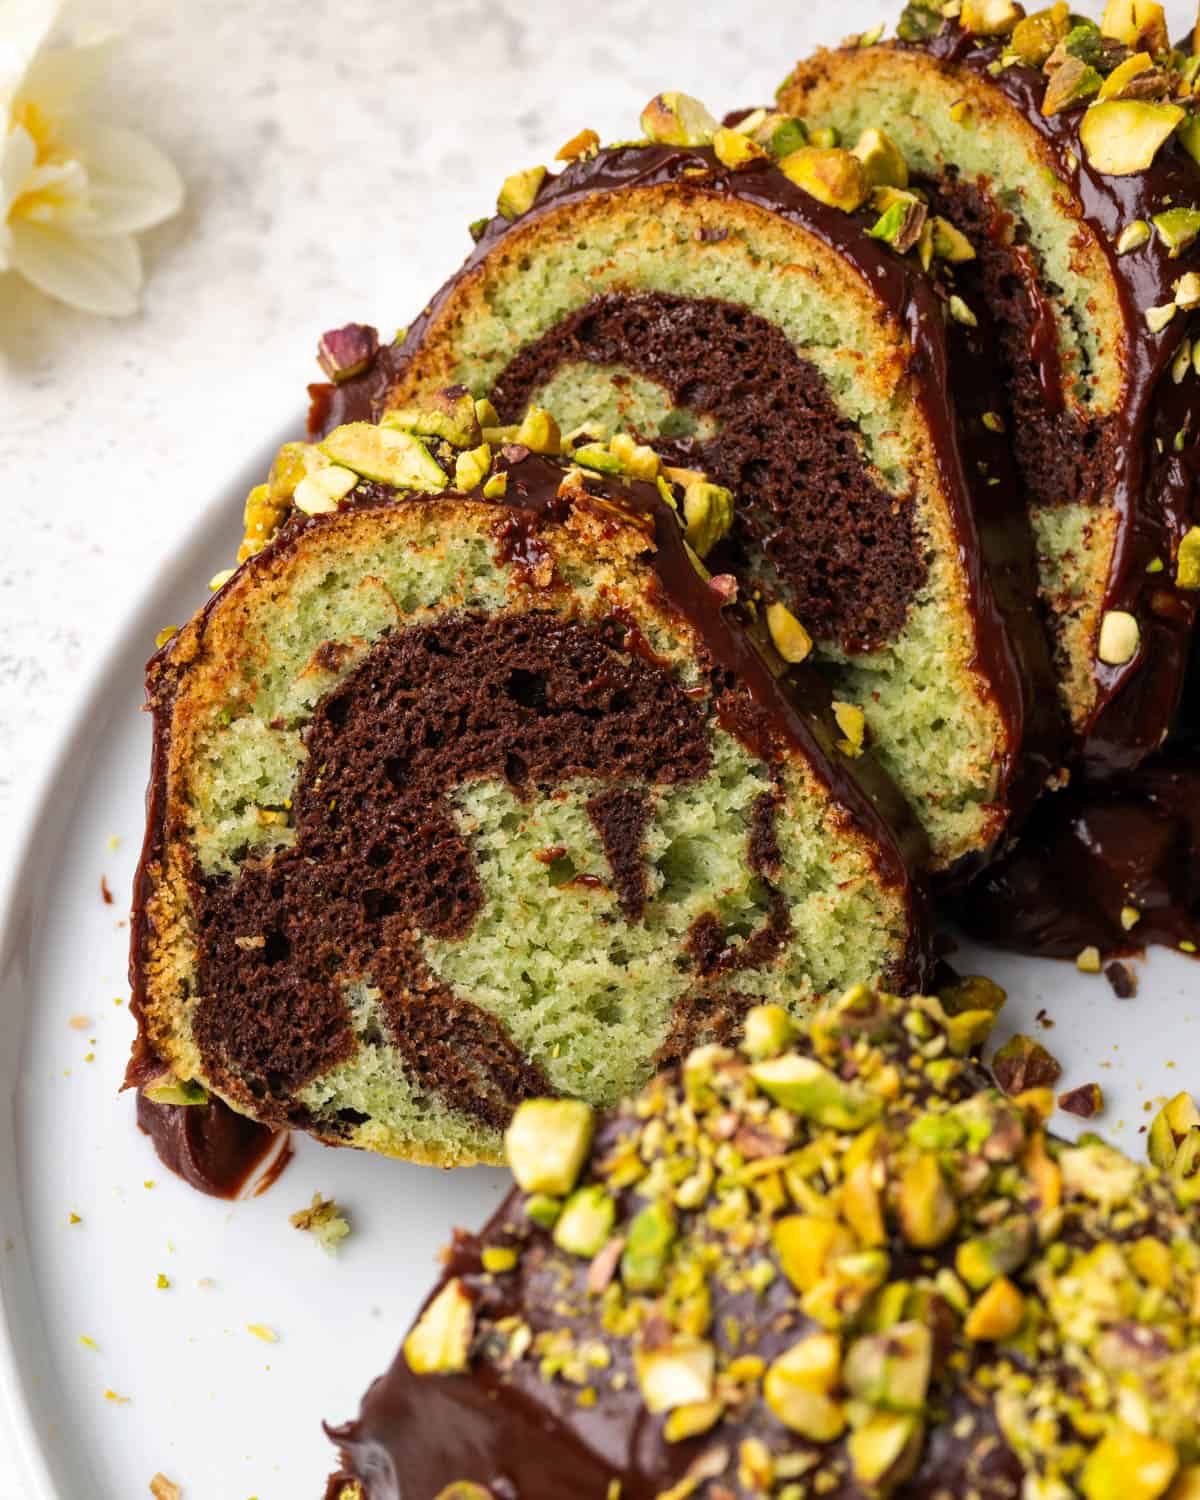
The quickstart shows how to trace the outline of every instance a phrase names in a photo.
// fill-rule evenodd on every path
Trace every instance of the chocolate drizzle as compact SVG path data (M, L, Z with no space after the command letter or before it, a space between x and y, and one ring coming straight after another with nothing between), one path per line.
M1159 747L1175 716L1186 667L1196 606L1195 595L1175 588L1168 568L1179 539L1195 520L1197 478L1200 473L1200 430L1194 384L1172 382L1168 372L1187 331L1187 317L1177 315L1160 331L1152 333L1145 318L1146 309L1174 302L1174 283L1189 266L1188 258L1172 258L1160 235L1122 256L1115 249L1122 229L1136 219L1149 220L1169 206L1200 206L1200 170L1174 137L1161 147L1148 169L1122 178L1095 171L1079 141L1082 105L1047 117L1040 112L1047 81L1043 72L1018 63L989 74L1001 51L998 45L976 46L958 24L951 22L924 49L945 65L966 67L998 91L1041 136L1110 265L1123 311L1125 387L1113 424L1111 491L1119 522L1103 608L1130 612L1140 620L1141 648L1126 666L1097 665L1098 699L1084 733L1083 752L1090 771L1103 775L1130 768ZM1169 564L1166 572L1146 572L1154 558Z
M698 200L737 200L783 218L807 230L843 258L909 338L917 398L924 406L964 568L974 620L977 661L1007 726L1009 750L998 772L1001 791L1017 822L1058 764L1061 734L1043 625L1035 606L1034 565L1023 501L1017 490L1007 443L978 420L984 410L996 408L988 372L993 362L982 353L987 330L947 324L939 292L918 266L867 235L857 219L817 202L768 163L733 173L721 167L710 148L614 147L572 165L546 183L532 209L513 223L499 216L490 221L461 269L433 298L410 328L402 346L387 346L366 373L335 387L316 387L310 424L315 433L345 422L378 417L399 382L421 379L423 346L460 284L473 276L506 238L565 205L595 196L661 187ZM981 463L994 483L976 482ZM955 412L951 391L971 410Z
M201 1193L229 1200L241 1196L264 1164L270 1162L267 1172L255 1183L255 1196L275 1182L292 1156L290 1143L270 1128L231 1110L222 1100L214 1096L204 1105L179 1106L155 1104L140 1091L137 1098L137 1121L140 1129L149 1136L161 1163Z

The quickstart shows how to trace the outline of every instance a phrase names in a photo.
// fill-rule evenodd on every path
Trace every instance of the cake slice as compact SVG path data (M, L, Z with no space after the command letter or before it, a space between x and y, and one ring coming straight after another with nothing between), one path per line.
M1173 719L1185 670L1200 577L1196 503L1197 387L1192 358L1192 309L1199 303L1200 133L1192 92L1197 60L1170 48L1161 4L1112 0L1099 26L1058 4L1030 15L1008 1L964 4L956 19L943 19L940 5L907 5L895 40L848 44L800 63L779 91L779 106L852 140L866 127L882 126L896 138L930 207L968 237L977 254L961 271L973 305L985 301L995 312L1007 392L1006 409L1039 549L1042 594L1054 623L1061 693L1089 764L1100 773L1131 766L1159 747Z
M479 1234L457 1234L440 1277L389 1371L369 1388L357 1420L329 1431L342 1453L328 1500L593 1500L741 1496L1031 1499L1188 1496L1200 1477L1200 1243L1195 1206L1200 1175L1200 1113L1185 1095L1171 1102L1151 1134L1152 1170L1093 1140L1072 1146L1047 1134L1048 1090L1006 1098L965 1055L991 1023L994 988L978 982L946 998L902 1003L860 987L796 1038L779 1007L752 1011L742 1052L705 1046L622 1108L599 1117L561 1100L522 1105L507 1138L516 1187Z
M900 987L920 983L928 953L922 899L908 872L924 848L920 831L882 771L842 748L825 687L808 668L787 668L760 622L739 625L733 580L710 576L686 542L678 511L698 498L663 475L632 482L531 450L558 448L553 421L536 412L517 442L494 448L483 439L472 399L460 389L383 427L350 423L314 447L288 445L248 503L244 563L149 665L147 689L157 728L148 835L138 885L131 969L143 1040L131 1079L167 1071L181 1109L213 1096L265 1125L444 1165L497 1159L501 1132L521 1098L552 1092L612 1103L702 1036L736 1035L744 1011L761 996L814 1005L853 979L883 974ZM726 514L731 497L709 485L703 498Z
M808 145L799 125L759 112L735 129L721 128L694 99L662 94L641 117L647 141L601 150L587 131L561 152L575 158L555 177L539 169L510 177L463 268L439 291L399 344L376 350L344 329L322 351L334 382L314 388L314 427L403 407L452 380L492 398L502 423L517 423L532 404L552 409L565 430L588 437L625 433L736 492L738 507L723 566L803 622L837 698L865 714L869 740L925 824L939 871L983 859L1057 767L1057 725L1049 653L1036 607L1033 550L994 391L986 313L956 293L949 270L963 243L935 230L920 202L897 188L907 169L887 139L869 142L860 155Z

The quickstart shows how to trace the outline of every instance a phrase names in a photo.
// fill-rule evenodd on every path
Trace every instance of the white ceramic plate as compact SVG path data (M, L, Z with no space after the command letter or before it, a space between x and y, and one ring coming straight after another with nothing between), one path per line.
M133 1098L117 1094L133 1031L126 1002L127 899L140 838L151 725L140 709L142 666L157 627L184 617L204 595L204 580L226 563L238 531L237 504L215 504L136 610L85 696L37 801L13 867L0 964L0 1423L6 1414L20 1478L6 1488L0 1458L0 1496L37 1500L134 1500L158 1470L183 1486L187 1500L315 1500L333 1455L319 1424L353 1414L366 1383L388 1363L452 1225L481 1222L504 1189L500 1172L443 1173L297 1142L297 1158L265 1196L231 1206L196 1194L162 1170L134 1124ZM1046 1041L1066 1064L1069 1084L1098 1079L1110 1101L1103 1127L1136 1154L1154 1097L1197 1082L1200 1065L1196 967L1175 955L1156 952L1142 968L1139 998L1118 1002L1103 979L1081 976L1072 967L963 951L955 962L991 972L1012 991L1006 1028L1036 1031L1043 1006L1056 1024ZM287 1222L317 1189L349 1206L355 1233L332 1258ZM269 463L272 444L225 493L240 496ZM253 1323L274 1330L279 1341L268 1344L247 1330ZM102 901L102 875L116 899Z

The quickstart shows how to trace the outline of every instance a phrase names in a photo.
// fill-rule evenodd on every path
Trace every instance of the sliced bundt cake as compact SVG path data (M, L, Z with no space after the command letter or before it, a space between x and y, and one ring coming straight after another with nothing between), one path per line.
M866 127L884 126L899 142L929 206L969 238L977 257L963 270L969 298L993 307L1006 379L1009 423L1028 496L1040 557L1042 592L1055 623L1062 694L1091 764L1104 770L1133 764L1160 745L1177 707L1200 579L1195 483L1199 428L1191 330L1193 308L1199 304L1200 130L1192 96L1197 60L1170 48L1162 6L1149 0L1112 0L1099 26L1057 4L1030 16L1008 0L965 0L961 7L913 4L904 10L896 40L854 42L801 63L780 90L780 106L853 140Z
M1194 1206L1200 1181L1200 1113L1185 1095L1173 1100L1154 1128L1150 1170L1096 1141L1071 1146L1046 1133L1050 1091L1001 1095L962 1054L993 1017L920 999L909 1007L861 988L793 1041L785 1014L771 1006L750 1013L743 1052L706 1046L636 1099L594 1121L578 1104L538 1100L521 1106L506 1141L517 1187L479 1234L457 1234L441 1277L389 1371L368 1390L358 1419L329 1431L343 1457L328 1500L684 1500L684 1496L931 1500L1185 1498L1200 1478L1200 1235Z
M870 740L926 825L939 869L987 851L1056 765L1051 741L1056 727L1048 651L1035 609L1034 557L993 390L985 317L954 291L948 268L966 243L901 189L906 166L878 131L857 154L809 145L796 122L759 112L735 129L719 128L695 100L664 94L642 116L647 142L601 150L587 131L565 150L576 158L555 178L538 169L509 179L468 260L398 343L380 350L352 328L327 339L322 356L335 382L314 388L315 428L400 407L453 380L491 398L503 423L515 423L533 403L551 408L565 429L588 437L623 432L736 491L738 507L724 565L797 616L813 636L837 697L865 713Z
M134 1005L145 1034L134 1078L161 1067L181 1085L154 1095L190 1108L212 1094L266 1125L303 1127L324 1138L445 1165L494 1158L514 1104L546 1091L612 1102L698 1038L736 1033L744 1010L759 996L813 1004L855 978L883 974L902 986L920 982L926 953L921 901L906 872L924 842L894 788L834 723L823 683L807 668L788 669L761 624L738 625L733 579L709 576L686 542L677 507L728 509L727 493L609 476L530 451L558 447L552 421L535 412L515 442L494 450L482 437L472 399L460 390L383 428L351 423L311 448L290 444L247 506L246 562L149 665L157 744L133 946Z

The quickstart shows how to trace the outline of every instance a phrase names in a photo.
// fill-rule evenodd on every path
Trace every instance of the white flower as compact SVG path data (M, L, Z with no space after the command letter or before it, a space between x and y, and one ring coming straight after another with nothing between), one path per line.
M127 315L137 308L144 273L134 235L174 215L182 204L183 187L176 169L158 149L134 131L104 123L89 112L97 86L107 69L112 51L111 41L53 47L46 45L58 19L61 0L0 0L0 271L16 271L43 292L86 312L111 316Z

